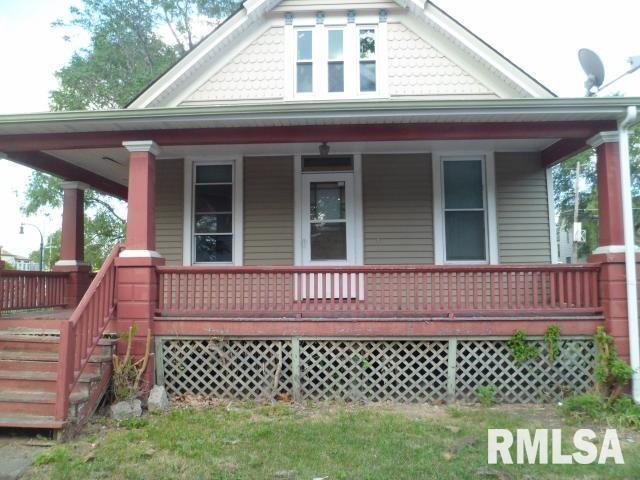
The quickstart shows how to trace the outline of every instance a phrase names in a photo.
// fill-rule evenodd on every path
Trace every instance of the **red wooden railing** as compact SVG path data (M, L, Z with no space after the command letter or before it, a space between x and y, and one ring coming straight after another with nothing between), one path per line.
M0 311L22 310L58 307L65 306L65 287L68 277L68 273L58 272L24 271L8 270L2 269L0 273Z
M598 294L599 265L580 265L452 266L369 266L347 267L159 267L159 297L158 314L168 316L321 316L325 315L430 316L509 314L592 314L601 312Z
M80 375L93 353L103 335L105 329L115 313L116 303L115 293L116 289L116 273L115 260L123 247L118 245L112 251L95 277L69 320L61 322L59 353L58 377L56 403L56 418L61 420L66 419L69 397L79 379Z

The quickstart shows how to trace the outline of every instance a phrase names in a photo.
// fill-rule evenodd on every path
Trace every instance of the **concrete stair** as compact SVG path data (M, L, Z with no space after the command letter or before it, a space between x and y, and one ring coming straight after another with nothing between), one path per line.
M83 372L70 397L68 414L65 422L54 417L55 411L58 367L59 325L60 319L50 320L20 316L20 318L0 318L0 427L61 430L73 425L82 423L93 411L106 391L111 373L111 357L114 341L107 339L101 341Z

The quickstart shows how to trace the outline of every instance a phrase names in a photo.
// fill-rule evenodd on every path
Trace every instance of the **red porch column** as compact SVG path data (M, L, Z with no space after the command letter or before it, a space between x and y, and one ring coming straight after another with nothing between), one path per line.
M629 347L627 305L623 228L618 131L602 132L588 140L589 145L595 148L597 153L597 176L599 211L599 245L588 261L602 263L600 277L600 295L605 317L605 328L614 338L614 343L621 358L629 360Z
M60 184L63 190L63 210L60 260L53 266L54 271L69 272L69 277L65 289L65 302L69 308L77 306L90 284L89 274L92 268L84 262L84 191L88 186L80 182L67 181Z
M152 141L123 142L129 152L128 209L125 248L117 260L118 272L118 306L116 328L119 333L127 332L131 325L137 325L137 330L133 343L133 356L139 359L144 353L147 334L150 330L152 337L151 350L153 354L153 323L158 297L158 285L156 271L156 266L164 264L164 260L155 249L155 214L156 202L155 179L155 158L160 150L156 143ZM154 384L154 357L151 357L144 378L146 390ZM124 353L125 343L121 341L118 346L118 353Z

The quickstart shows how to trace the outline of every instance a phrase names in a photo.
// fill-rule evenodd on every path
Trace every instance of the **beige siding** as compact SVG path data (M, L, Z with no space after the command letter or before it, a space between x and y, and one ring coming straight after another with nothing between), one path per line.
M157 197L156 218L157 251L165 258L168 265L183 265L183 250L182 245L183 239L184 166L183 159L176 160L159 160L156 165L156 193Z
M495 153L498 236L500 263L549 263L551 259L546 171L541 164L539 153Z
M476 96L495 97L495 93L416 34L402 23L388 23L389 78L389 91L392 96L459 96L472 97Z
M182 104L188 105L224 101L253 100L282 99L284 94L284 57L285 53L284 42L284 29L279 27L273 27L259 37L189 96Z
M294 200L293 157L254 157L244 159L244 265L294 265Z
M395 155L363 155L363 199L364 221L364 256L365 264L428 264L433 263L432 171L430 156L423 154L399 154Z

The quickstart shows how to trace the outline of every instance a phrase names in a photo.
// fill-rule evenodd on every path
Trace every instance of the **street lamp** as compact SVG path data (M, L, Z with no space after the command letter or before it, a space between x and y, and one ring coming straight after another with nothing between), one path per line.
M43 235L40 229L35 225L26 223L22 223L20 226L20 230L19 232L20 234L24 234L24 226L30 226L36 229L40 235L40 254L39 271L43 271L44 250L44 246Z

